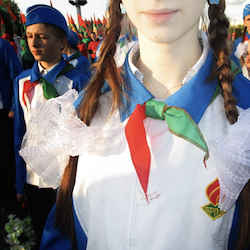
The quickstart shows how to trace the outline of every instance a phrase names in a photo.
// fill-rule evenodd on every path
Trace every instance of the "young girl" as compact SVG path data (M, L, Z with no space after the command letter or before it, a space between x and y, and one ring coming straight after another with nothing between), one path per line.
M250 68L250 43L247 41L242 42L244 43L239 43L234 54L239 62L240 60L240 65L242 69L242 73L245 77L249 79L250 78L249 74Z
M250 88L249 82L229 60L229 51L227 47L227 31L229 24L224 14L225 0L208 1L210 23L207 35L198 29L200 16L206 4L206 0L148 0L123 0L122 2L132 23L137 27L139 41L128 54L122 70L117 69L113 57L121 28L120 24L122 17L119 0L110 0L109 11L110 16L106 37L102 45L95 75L86 89L83 100L77 110L78 119L72 105L76 98L74 92L68 92L65 96L50 100L48 105L38 107L45 115L39 117L44 124L52 124L44 128L34 119L34 130L24 138L22 155L32 168L38 172L45 182L56 187L61 180L56 209L56 228L65 235L71 236L72 248L98 250L147 249L151 250L180 249L233 249L237 244L237 249L248 249L250 226L249 209L250 201L248 180L250 176L248 151L250 147L248 117L249 100ZM50 249L61 244L66 250L66 242L58 240L58 233L48 231L54 220L49 220L43 235L43 249ZM41 129L40 141L35 142L33 132ZM42 165L43 154L51 160ZM70 155L70 161L64 171L67 155ZM51 107L54 111L52 117L48 114Z

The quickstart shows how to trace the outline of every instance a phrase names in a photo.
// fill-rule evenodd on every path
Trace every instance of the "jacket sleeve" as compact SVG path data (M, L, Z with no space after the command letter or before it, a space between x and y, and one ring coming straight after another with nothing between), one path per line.
M55 228L55 221L56 205L54 205L47 219L43 232L40 248L40 250L71 250L71 242L69 238L69 237L63 235L59 230ZM87 244L87 238L85 234L81 228L76 216L74 212L74 220L76 235L77 240L78 250L86 250Z
M20 150L23 137L26 131L26 127L24 119L23 111L20 104L19 99L19 78L16 78L14 82L14 141L15 151L16 171L16 189L18 194L25 194L24 188L24 184L26 179L26 165L24 161L20 155L19 154L19 150Z

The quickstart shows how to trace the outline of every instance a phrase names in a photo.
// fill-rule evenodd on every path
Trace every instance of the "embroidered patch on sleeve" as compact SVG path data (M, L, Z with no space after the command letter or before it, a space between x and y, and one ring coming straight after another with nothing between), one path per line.
M219 206L218 208L219 203L220 191L220 187L218 179L216 179L216 180L209 184L206 189L206 193L207 197L210 202L210 203L202 207L201 207L208 216L213 220L215 220L222 216L225 212L220 210Z

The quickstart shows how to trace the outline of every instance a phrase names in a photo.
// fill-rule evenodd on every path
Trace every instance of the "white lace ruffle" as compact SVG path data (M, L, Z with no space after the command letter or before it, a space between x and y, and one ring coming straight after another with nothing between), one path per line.
M244 53L247 51L248 43L248 41L246 41L242 43L239 43L237 47L235 53L234 51L234 55L238 58L240 58L243 54Z
M109 96L103 97L110 101L102 103L102 110L100 114L98 113L90 126L86 126L77 116L73 104L79 95L75 90L71 90L62 96L48 100L45 104L38 102L36 108L31 111L31 118L27 126L27 131L23 139L20 154L29 166L41 179L45 183L49 186L56 188L59 186L64 170L67 165L69 160L69 156L75 156L80 155L84 152L92 152L96 154L100 154L109 147L113 150L120 147L120 142L126 139L124 135L124 123L117 122L120 113L109 116L111 100ZM242 112L239 117L238 122L229 126L229 130L227 134L221 137L208 140L209 151L211 160L216 168L220 185L220 194L219 205L220 209L227 211L234 205L241 191L250 178L250 109Z
M235 203L238 198L240 193L250 178L250 108L241 113L236 124L230 125L229 130L227 135L217 138L212 139L208 143L211 158L212 158L215 164L218 175L220 186L220 191L219 208L224 211L228 211Z
M73 104L78 99L78 93L74 90L70 90L65 94L57 98L52 98L45 103L37 102L36 108L32 109L31 114L31 118L27 126L27 131L23 139L21 147L20 154L23 158L28 166L49 186L56 188L59 186L64 170L67 165L69 160L69 156L74 156L81 155L83 151L89 151L94 148L95 140L99 135L99 129L95 126L87 127L77 116Z

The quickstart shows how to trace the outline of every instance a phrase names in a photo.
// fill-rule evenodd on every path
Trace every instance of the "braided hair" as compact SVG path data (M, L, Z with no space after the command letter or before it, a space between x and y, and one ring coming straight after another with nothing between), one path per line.
M85 92L84 98L77 111L80 119L85 123L89 125L97 110L99 105L99 99L104 82L108 82L113 94L112 111L117 107L123 106L123 100L122 96L125 96L125 88L120 70L116 66L114 59L114 55L116 50L116 43L119 37L121 30L121 22L123 17L120 8L120 1L114 0L110 0L109 7L109 17L106 29L106 36L101 46L99 60L93 65L93 69L96 73L91 80ZM72 200L72 193L74 188L77 168L78 156L76 157L71 157L63 175L57 200L56 221L55 225L63 234L69 236L71 240L72 249L77 249L76 237L74 224Z

